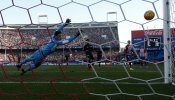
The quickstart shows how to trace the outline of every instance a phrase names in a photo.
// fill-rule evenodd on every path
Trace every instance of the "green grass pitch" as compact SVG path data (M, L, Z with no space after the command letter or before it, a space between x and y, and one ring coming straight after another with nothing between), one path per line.
M174 100L172 98L175 94L175 86L170 84L164 84L163 81L164 81L162 76L163 72L163 64L159 64L157 67L155 64L148 64L147 66L143 66L139 65L133 65L134 71L127 70L129 68L122 65L103 65L99 67L95 65L94 69L88 70L85 65L68 65L58 66L44 65L36 69L31 72L25 73L22 77L19 71L13 66L1 66L0 77L0 100L155 100Z

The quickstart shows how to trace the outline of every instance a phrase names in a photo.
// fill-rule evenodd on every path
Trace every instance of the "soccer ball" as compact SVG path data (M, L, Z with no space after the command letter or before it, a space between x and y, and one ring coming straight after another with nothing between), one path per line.
M153 11L151 10L147 10L144 14L144 18L147 20L152 20L153 19L155 15Z

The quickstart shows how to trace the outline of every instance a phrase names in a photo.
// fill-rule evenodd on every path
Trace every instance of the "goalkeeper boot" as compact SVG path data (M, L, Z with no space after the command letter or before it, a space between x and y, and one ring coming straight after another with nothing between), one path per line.
M21 69L21 71L20 75L24 75L25 72L24 69Z
M19 72L21 68L21 64L17 64L16 66L18 70Z

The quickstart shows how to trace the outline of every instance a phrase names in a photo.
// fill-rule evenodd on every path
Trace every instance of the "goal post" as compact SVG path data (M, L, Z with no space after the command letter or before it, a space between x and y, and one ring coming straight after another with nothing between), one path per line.
M171 39L171 34L170 19L170 1L168 0L163 0L163 20L164 18L163 23L163 29L164 45L164 83L172 83L172 63L173 65L172 61L173 59L171 58L173 58L171 54L172 52L172 47L171 49L172 44Z

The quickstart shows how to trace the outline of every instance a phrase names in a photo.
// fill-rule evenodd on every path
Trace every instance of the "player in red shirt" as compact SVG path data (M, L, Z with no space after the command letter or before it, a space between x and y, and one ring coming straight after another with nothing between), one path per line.
M129 69L132 70L134 69L131 67L131 62L132 64L131 59L132 61L131 56L133 53L132 47L130 43L130 39L129 41L128 39L127 44L125 47L124 51L126 59L129 64Z

